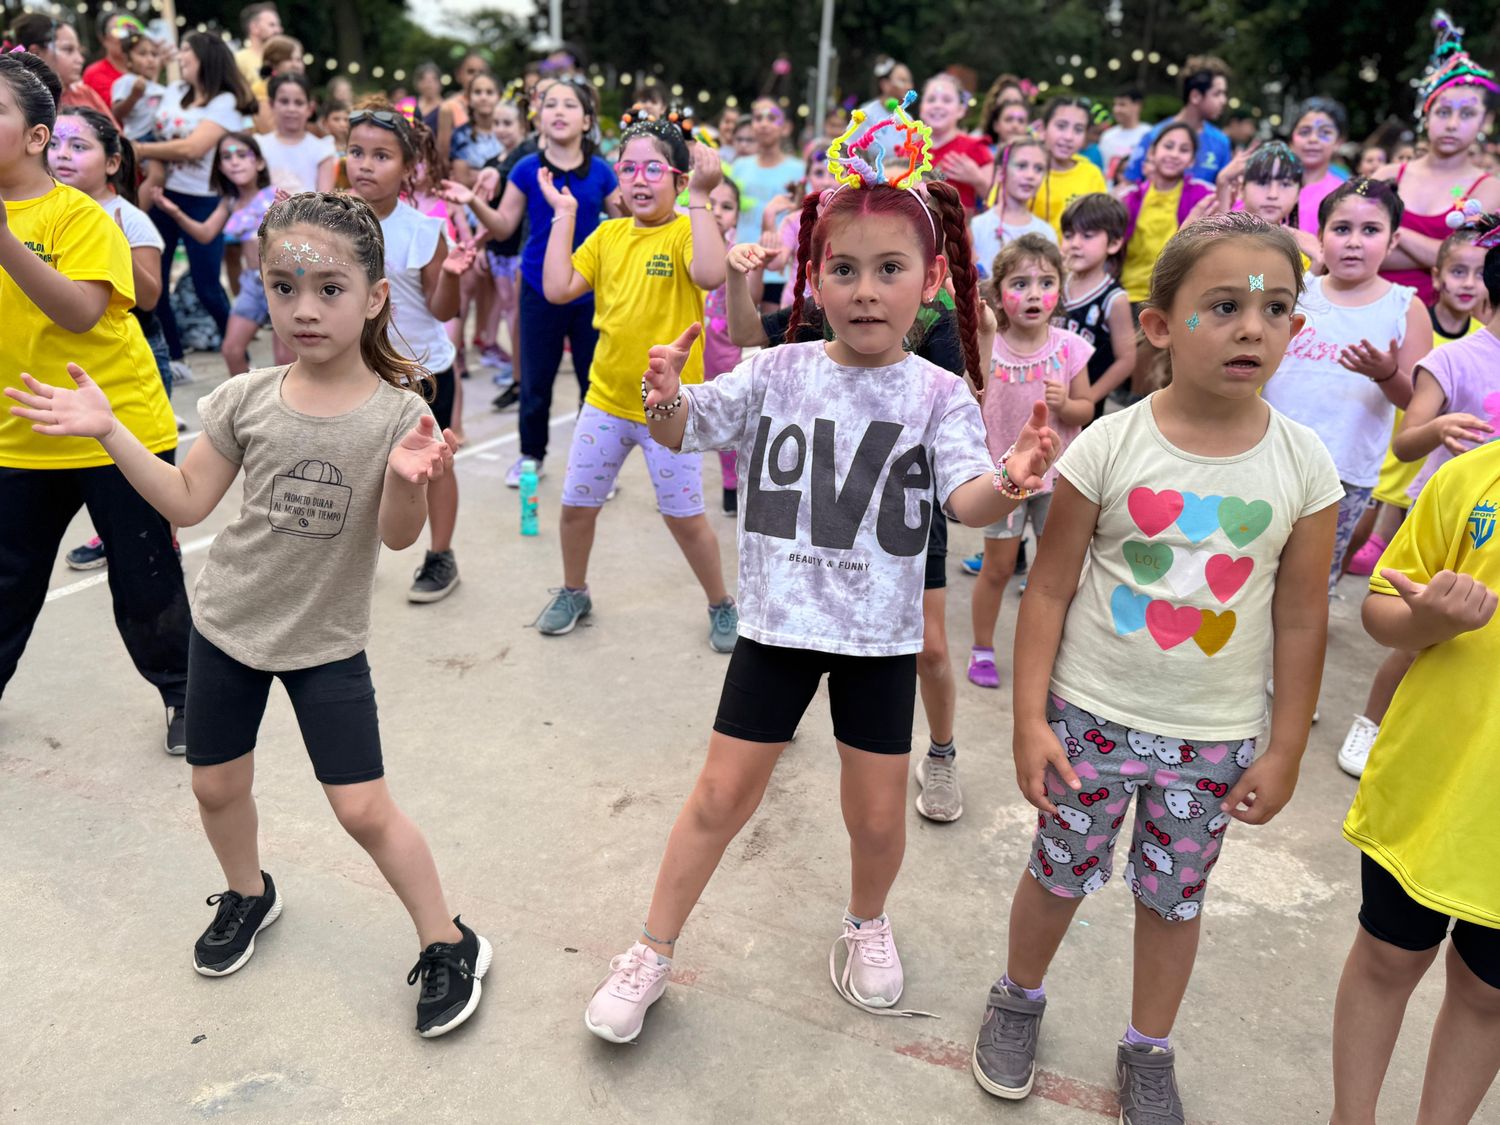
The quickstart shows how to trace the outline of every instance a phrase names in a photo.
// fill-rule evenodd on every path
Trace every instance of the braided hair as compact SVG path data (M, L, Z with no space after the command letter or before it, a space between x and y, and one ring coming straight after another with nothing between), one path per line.
M257 232L262 263L267 260L269 240L278 232L299 224L315 227L347 239L371 286L385 278L385 245L380 221L370 206L358 197L341 193L302 192L270 206ZM360 339L361 360L379 377L399 389L415 391L430 400L435 386L429 370L398 352L389 340L393 311L389 296L376 316L366 320Z

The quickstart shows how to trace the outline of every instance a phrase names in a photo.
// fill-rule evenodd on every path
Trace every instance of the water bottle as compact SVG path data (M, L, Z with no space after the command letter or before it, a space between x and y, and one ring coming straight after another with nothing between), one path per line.
M538 486L537 463L531 459L523 459L519 479L520 511L520 531L523 536L535 536L539 535L537 490Z

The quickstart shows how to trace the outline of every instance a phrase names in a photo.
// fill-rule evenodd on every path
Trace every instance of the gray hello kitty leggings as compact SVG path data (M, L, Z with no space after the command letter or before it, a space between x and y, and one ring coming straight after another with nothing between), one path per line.
M1195 741L1137 731L1092 714L1051 695L1046 715L1083 787L1075 793L1049 765L1045 785L1058 814L1039 813L1027 871L1053 894L1072 899L1102 889L1112 874L1114 848L1132 796L1136 795L1134 830L1124 875L1135 897L1167 921L1187 921L1200 913L1209 873L1215 865L1231 818L1219 805L1254 757L1255 740Z

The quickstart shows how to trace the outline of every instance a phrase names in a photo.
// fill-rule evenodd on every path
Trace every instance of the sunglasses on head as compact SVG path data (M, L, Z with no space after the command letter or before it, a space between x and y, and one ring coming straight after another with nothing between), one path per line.
M621 181L633 181L638 173L642 174L647 182L653 184L659 182L667 172L682 174L686 173L663 161L655 160L640 162L627 160L616 163L614 169Z
M369 124L395 132L399 132L404 119L398 111L378 109L359 109L351 112L349 116L349 123L351 128L363 124Z

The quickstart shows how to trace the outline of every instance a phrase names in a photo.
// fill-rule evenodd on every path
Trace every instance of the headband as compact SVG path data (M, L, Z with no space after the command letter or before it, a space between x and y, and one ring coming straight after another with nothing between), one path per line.
M1500 87L1493 72L1476 64L1463 48L1464 29L1455 25L1445 10L1438 8L1430 22L1436 34L1436 41L1427 72L1419 89L1419 116L1425 117L1438 95L1450 86L1461 85L1478 86L1492 93L1500 94Z
M867 189L883 185L914 192L927 218L936 244L938 240L935 221L921 185L921 174L931 168L931 127L911 117L907 111L917 98L916 92L909 90L901 102L891 105L892 115L862 129L867 115L860 109L854 110L846 131L832 142L827 151L827 167L840 186L824 193L820 199L820 211L842 188ZM888 179L884 165L887 153L877 133L890 126L903 134L892 155L907 160L907 168L893 179ZM859 154L866 149L872 150L873 160L867 160Z

